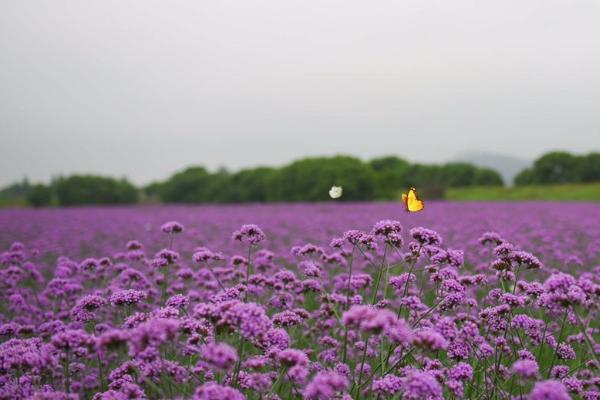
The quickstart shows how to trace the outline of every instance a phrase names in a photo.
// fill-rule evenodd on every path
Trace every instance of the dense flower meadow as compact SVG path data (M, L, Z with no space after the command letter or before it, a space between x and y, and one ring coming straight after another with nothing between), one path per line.
M587 204L531 203L428 203L425 212L407 215L399 204L346 204L148 207L0 211L0 399L184 399L207 400L278 399L600 399L600 205Z

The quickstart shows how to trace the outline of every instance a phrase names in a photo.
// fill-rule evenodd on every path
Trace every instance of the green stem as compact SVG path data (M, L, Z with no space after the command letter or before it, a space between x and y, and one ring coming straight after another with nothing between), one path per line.
M284 376L286 372L286 368L284 367L283 367L279 374L277 379L273 385L273 390L275 393L279 393L283 384L283 376Z
M350 300L351 286L351 282L353 266L354 254L355 247L354 245L352 252L349 262L349 272L347 286L347 295L346 308L350 308Z
M381 266L380 267L376 280L373 292L372 301L370 303L375 304L377 300L377 296L381 278L382 277L385 266L385 262L387 254L387 244L386 242L384 249L384 253ZM385 288L384 290L384 299L385 297Z
M98 352L97 354L98 368L99 372L99 376L101 391L103 391L104 393L106 386L103 371L102 361L101 360L100 355Z
M211 273L213 277L217 282L220 288L224 291L226 290L224 286L217 276L208 262L206 262L206 265L208 269Z
M348 332L348 328L346 325L344 329L344 334L342 352L342 363L346 363L347 359L347 350Z
M252 250L252 246L250 243L248 247L247 260L246 279L245 278L246 292L245 298L247 299L249 296L249 278L252 272L252 264L251 260Z
M553 368L557 353L560 342L564 328L565 323L567 318L567 313L565 310L564 314L563 321L562 319L561 327L557 341L556 347L553 353L552 361L551 362L547 372L547 379L550 376L552 368Z
M502 360L503 354L500 350L497 353L497 360L495 365L494 374L494 384L492 390L492 394L495 394L497 398L497 381L499 373L499 368ZM512 323L512 310L510 316L507 320L507 326L502 337L506 340L508 333ZM511 293L512 291L513 296L516 290L517 282L520 271L520 264L516 268L515 276L515 280ZM501 278L501 284L504 292L506 292L505 283ZM514 353L514 350L511 345L511 349Z
M575 307L571 307L576 318L579 324L580 324L582 328L582 332L584 336L586 343L591 351L592 355L599 364L600 362L598 356L586 331L586 327L585 325L578 314L574 308Z
M349 308L350 302L350 293L351 283L352 271L354 256L354 251L355 247L353 247L352 253L349 260L349 272L347 286L346 308ZM348 333L348 329L346 326L344 329L344 335L342 347L342 362L346 364L347 358L347 351Z
M540 347L538 351L537 359L541 364L541 356L542 354L545 341L547 328L548 326L548 322L546 321L544 321L544 327L542 335L542 338L540 343ZM543 318L545 317L542 314Z
M170 264L166 266L165 265L163 276L164 280L162 286L162 290L161 303L164 304L167 299L167 294L168 284L169 280Z
M420 321L422 320L432 312L441 304L443 303L446 298L446 296L436 303L431 307L416 320L412 325L413 328L417 326Z
M286 375L291 385L290 397L292 394L292 390L298 396L300 396L300 391L296 386L294 382L287 372L286 371Z
M153 382L152 381L150 378L148 378L143 381L143 384L150 386L157 394L160 394L159 398L160 397L165 397L165 394L163 390Z
M368 344L369 336L367 336L365 340L365 346L362 357L360 368L358 383L357 388L356 399L359 400L360 398L360 394L363 374L365 361L366 359L368 348Z
M244 355L245 346L245 342L244 338L240 335L240 341L238 347L238 361L235 368L233 376L233 386L237 388L238 382L239 374L243 357Z
M65 374L65 391L70 394L70 355L69 348L66 348L65 353L64 376Z
M521 269L520 264L519 264L516 269L515 278L515 280L512 291L513 296L516 291L517 284L519 275L521 271Z
M410 279L411 276L413 271L416 266L416 263L420 255L421 250L419 246L419 250L417 255L411 263L409 269L408 275L407 278L403 292L402 298L404 298L407 296ZM398 318L401 316L403 305L401 304L399 308L397 316Z
M415 347L412 347L406 354L399 359L389 368L381 375L384 376L390 373L391 372L403 362L415 349ZM378 366L365 381L362 386L364 386L374 377L376 373L379 368L379 366Z

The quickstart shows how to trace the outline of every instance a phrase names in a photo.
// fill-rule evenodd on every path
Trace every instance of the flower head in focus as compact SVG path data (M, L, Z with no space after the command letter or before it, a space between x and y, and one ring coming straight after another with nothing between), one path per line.
M240 230L234 232L232 237L234 241L235 240L248 243L248 244L255 245L263 241L266 237L264 233L257 225L251 224L246 224L241 227Z
M175 234L183 232L184 228L182 224L176 221L171 221L162 225L161 228L162 232L169 234Z

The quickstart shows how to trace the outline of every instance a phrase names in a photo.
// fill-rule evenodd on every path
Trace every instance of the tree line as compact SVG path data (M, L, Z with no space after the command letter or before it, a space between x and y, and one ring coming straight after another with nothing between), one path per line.
M46 206L50 205L71 206L90 204L132 204L138 202L139 198L139 189L125 179L118 179L107 177L88 175L72 175L68 177L61 177L52 181L50 185L38 184L32 185L27 195L27 202L34 207Z
M397 200L401 192L410 186L419 187L422 193L430 198L443 196L444 188L450 187L502 185L502 178L497 172L490 169L477 167L467 163L450 163L438 165L411 163L401 158L393 156L377 158L367 162L350 156L304 158L281 167L260 167L243 169L232 173L223 169L212 173L202 166L191 167L176 173L166 180L154 183L139 189L125 179L118 179L88 175L74 175L56 179L49 185L31 185L27 195L28 203L34 206L56 205L65 206L88 204L132 204L141 201L173 203L221 203L327 201L329 188L333 185L341 186L345 189L341 201Z
M280 167L266 167L248 168L233 172L223 169L212 172L201 166L194 166L176 173L164 181L156 182L139 189L125 179L86 175L74 175L55 179L48 185L12 185L12 192L26 192L27 203L34 206L58 205L67 206L90 204L131 204L139 202L194 203L294 202L328 200L328 189L333 185L344 187L343 201L397 200L402 192L412 186L417 187L425 198L443 198L445 189L457 187L484 186L500 186L504 184L499 173L491 169L478 167L468 163L427 164L410 162L395 156L387 156L365 161L354 157L341 155L330 157L313 157L301 159ZM570 183L579 182L600 182L600 152L579 156L563 152L551 152L537 159L530 168L523 170L515 179L516 185Z
M368 162L349 156L305 158L279 168L262 167L242 170L234 173L223 171L212 173L201 167L192 167L177 173L164 182L155 183L146 189L146 193L164 202L191 203L284 202L319 201L328 200L328 192L332 185L342 186L344 191L341 201L393 200L398 198L401 191L410 186L418 186L433 196L440 197L445 187L458 186L491 185L502 185L502 180L498 172L464 163L454 163L442 165L411 164L405 160L393 156L374 159Z
M574 155L567 152L558 151L548 153L537 159L531 167L520 172L515 178L515 185L549 184L582 183L600 182L600 153L594 152L584 155Z

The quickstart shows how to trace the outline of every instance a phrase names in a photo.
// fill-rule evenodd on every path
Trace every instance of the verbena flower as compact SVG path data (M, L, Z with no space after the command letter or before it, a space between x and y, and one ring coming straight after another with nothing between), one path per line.
M436 232L432 230L425 228L421 227L411 228L410 233L411 237L417 241L421 245L433 245L437 246L441 245L442 241L441 236Z
M454 366L449 370L448 374L452 379L457 380L467 381L473 378L473 369L471 365L464 362L460 362Z
M174 264L179 260L179 253L168 249L163 249L156 254L152 262L152 264L155 268L159 268Z
M357 230L351 230L344 232L342 240L354 246L362 246L369 250L376 250L377 246L374 236ZM336 246L333 246L334 243L332 241L332 247L338 247L336 242Z
M434 400L443 400L442 388L436 379L429 373L416 370L411 370L402 380L402 390L404 399L413 400L419 400L423 399Z
M539 374L539 368L538 363L534 360L525 359L523 360L519 360L514 363L511 368L512 372L522 378L527 378L525 379L534 378Z
M428 328L424 328L413 333L412 344L418 347L434 351L446 348L448 344L444 337L440 334L433 330Z
M272 316L272 320L275 325L286 327L297 325L303 322L302 318L296 313L292 311L282 311L284 312L277 313Z
M382 395L393 396L399 393L402 389L403 379L394 375L386 375L385 377L378 379L374 380L372 388L373 392L377 393L378 395Z
M192 257L193 260L197 263L212 261L219 261L224 260L224 256L219 253L215 253L204 247L201 247L196 249Z
M108 303L104 298L94 295L87 295L79 299L71 311L72 316L76 321L86 322L94 320L96 317L94 312L99 309Z
M545 381L537 382L534 386L528 398L530 400L571 400L571 397L563 384L557 381L551 380L547 380Z
M155 318L141 324L131 331L129 342L130 352L135 355L140 353L148 348L148 347L157 348L162 344L172 340L177 336L179 324L175 319Z
M527 252L523 251L516 251L511 254L511 258L516 262L523 265L528 269L539 269L543 267L543 266L539 259L533 255Z
M399 221L389 220L383 220L378 222L374 225L372 229L371 234L377 237L381 237L389 244L397 248L401 247L403 243L402 235L402 226Z
M171 221L166 223L161 226L161 231L168 234L176 234L180 233L184 231L184 226L180 223L176 221Z
M210 343L201 347L200 354L201 359L207 363L211 367L226 371L232 369L238 360L238 356L236 350L232 347L225 343Z
M196 389L192 398L194 400L245 400L246 398L242 393L232 387L219 385L215 382L209 382L201 386Z
M246 224L241 227L240 230L234 232L232 236L234 240L245 242L252 245L256 245L266 239L264 232L256 225L250 224Z
M224 312L221 318L221 322L228 325L233 328L239 330L240 333L244 338L249 339L256 338L265 334L269 331L272 326L272 322L266 314L264 308L254 303L246 303L236 302Z
M326 400L333 399L334 395L340 394L348 389L349 385L348 379L344 376L336 372L330 371L321 371L314 376L314 377L305 388L303 392L303 396L305 399L316 400Z
M117 291L111 295L109 299L110 303L114 306L129 305L134 305L140 303L147 295L143 292L138 290L130 289L126 289Z
M276 358L279 363L288 367L297 366L301 366L306 367L309 362L308 356L303 352L299 350L293 349L285 349L276 353Z
M189 301L188 297L180 294L178 294L171 297L166 301L165 305L169 307L179 308L183 308L187 306L189 303Z
M494 232L485 232L478 240L479 243L483 245L492 244L496 246L504 242L504 240L498 233Z

